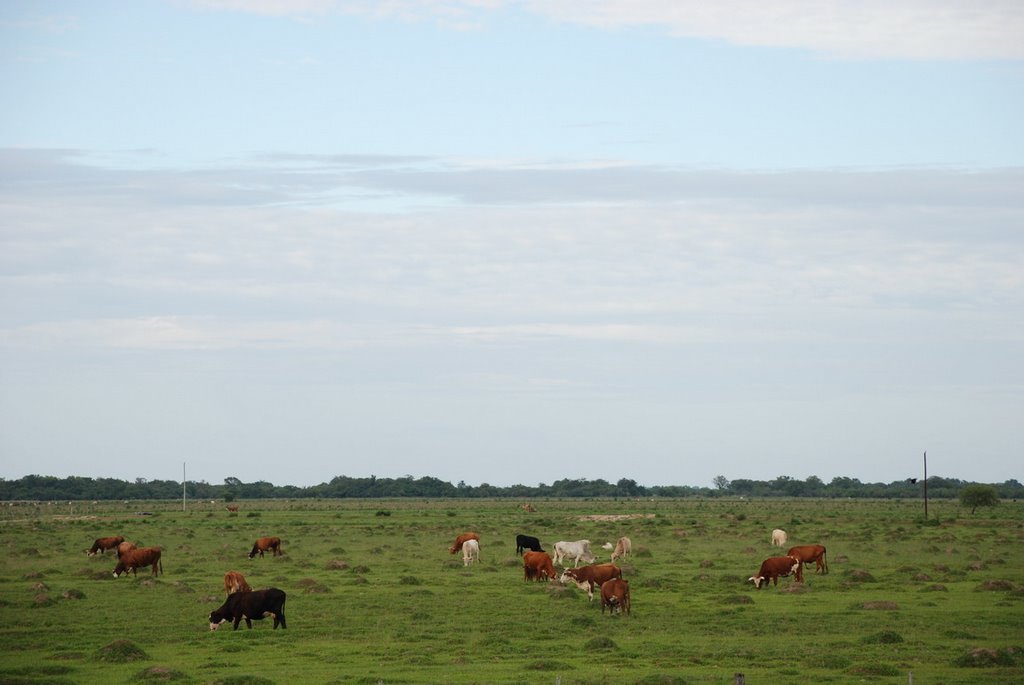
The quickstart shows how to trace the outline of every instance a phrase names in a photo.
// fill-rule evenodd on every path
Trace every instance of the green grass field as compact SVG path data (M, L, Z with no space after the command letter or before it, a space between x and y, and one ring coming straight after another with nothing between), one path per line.
M241 501L239 513L228 513L222 503L149 502L2 506L0 522L4 553L0 560L0 683L629 683L733 683L735 673L745 673L746 683L864 682L925 683L1012 683L1024 678L1024 503L1005 502L972 517L953 502L931 502L929 525L923 524L921 502L673 500L639 501L535 501L536 513L523 512L514 501ZM515 533L536 534L548 550L556 540L590 539L600 562L610 557L600 544L628 534L635 554L620 564L632 589L632 616L609 616L579 590L554 583L525 583L514 545ZM239 569L256 589L275 585L287 592L288 631L272 630L269 619L232 632L230 623L211 633L205 618L223 602L223 573ZM757 592L747 580L765 557L781 554L768 543L774 527L787 529L791 544L826 544L831 573L823 577L808 569L803 587L788 578ZM163 547L165 576L113 579L114 556L87 557L85 551L97 537L119 534L142 545ZM468 529L481 534L481 562L468 568L446 551L455 535ZM285 556L247 559L255 537L280 535ZM592 515L635 518L589 520Z

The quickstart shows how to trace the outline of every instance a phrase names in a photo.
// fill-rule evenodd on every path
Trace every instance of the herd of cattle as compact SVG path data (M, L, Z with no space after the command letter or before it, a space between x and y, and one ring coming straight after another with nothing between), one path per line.
M597 563L588 540L560 541L553 545L553 556L543 549L537 537L519 533L516 537L516 554L522 556L525 581L558 581L565 585L571 583L586 591L591 602L596 591L600 595L602 612L631 614L630 583L622 577L622 569L614 562L633 553L630 537L620 537L614 546L607 542L602 548L612 550L610 563ZM223 622L232 621L235 631L244 618L248 628L252 628L251 621L273 616L273 628L287 629L284 612L286 593L276 588L253 590L241 573L233 570L225 573L223 584L228 597L222 606L209 614L209 630L216 630ZM803 583L803 565L816 563L816 573L828 574L826 547L819 545L800 545L789 548L785 556L765 558L756 574L748 579L758 589L770 582L777 586L779 577L793 576L794 582ZM89 557L114 549L118 560L113 572L115 578L130 572L137 576L137 569L150 567L153 577L163 572L160 547L139 548L121 536L97 538L88 553ZM464 567L480 560L480 538L476 532L467 532L457 536L449 551L451 555L461 551ZM248 555L249 560L268 551L274 556L283 555L280 537L262 537L257 539ZM784 530L774 529L771 536L771 545L783 547L789 538ZM555 564L562 566L561 574L556 573Z

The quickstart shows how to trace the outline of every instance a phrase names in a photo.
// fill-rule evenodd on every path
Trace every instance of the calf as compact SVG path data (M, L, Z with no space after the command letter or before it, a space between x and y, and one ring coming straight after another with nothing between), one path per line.
M610 563L606 564L597 564L576 568L566 569L562 574L560 579L562 583L574 582L579 588L587 591L590 600L592 602L595 588L600 588L605 582L614 578L621 579L622 575L621 569L616 565Z
M233 620L233 629L237 630L242 619L246 621L247 628L252 629L252 620L261 620L268 615L273 616L273 628L275 629L280 625L283 629L287 629L284 611L286 592L276 588L267 589L233 593L229 595L223 605L209 614L210 631L217 630L220 624L229 620Z
M816 573L828 574L828 569L826 555L826 547L819 545L804 545L791 547L786 554L798 559L805 564L811 563L812 561L816 563Z
M528 549L537 552L543 552L539 539L533 536L518 534L516 537L516 552L519 556Z
M137 576L137 569L152 566L152 576L157 576L162 572L161 547L151 547L126 550L119 560L113 572L115 579L123 573L130 571Z
M97 538L88 552L88 556L94 556L99 551L103 556L108 549L115 549L124 541L124 537L120 536L114 536L110 537Z
M477 533L473 532L467 532L457 536L453 544L449 549L449 554L455 554L461 551L463 544L468 540L474 540L479 541L479 537Z
M773 529L771 537L771 542L772 546L777 546L781 547L786 544L788 538L787 534L784 530L780 529Z
M612 614L623 611L627 614L631 614L631 605L628 581L619 578L608 580L601 585L602 614L607 606Z
M556 575L550 555L545 552L528 551L523 555L524 567L524 581L535 580L539 580L542 576L546 576L549 581L555 580Z
M479 544L477 540L473 540L472 539L464 542L462 550L463 556L464 566L468 566L469 564L479 560Z
M762 563L758 574L749 578L748 581L753 581L756 589L760 589L761 585L766 583L771 580L777 586L779 576L795 575L795 582L803 582L802 569L802 562L797 558L790 556L766 558Z
M617 559L631 554L631 541L629 537L622 536L618 539L611 557L611 561L614 563Z
M234 571L227 571L224 576L224 586L228 595L238 592L248 592L252 590L244 577L240 572Z
M281 541L279 537L261 537L255 541L254 545L248 556L251 559L255 557L257 552L262 559L265 551L270 550L275 557L284 553L281 550Z
M554 548L554 562L564 566L563 560L570 558L574 560L574 567L577 567L580 560L588 564L594 562L595 558L590 549L590 540L579 540L577 541L560 541L555 543Z

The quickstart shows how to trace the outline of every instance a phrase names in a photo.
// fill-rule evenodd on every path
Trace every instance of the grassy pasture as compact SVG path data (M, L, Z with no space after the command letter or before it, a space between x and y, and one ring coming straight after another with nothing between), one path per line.
M1007 502L971 517L953 502L931 502L931 525L922 524L920 502L673 500L641 501L536 501L533 514L506 500L241 501L239 513L225 512L223 504L156 502L3 506L0 517L4 554L0 558L0 683L635 683L730 683L742 671L747 683L862 682L923 683L1008 683L1024 679L1024 504ZM632 538L634 555L621 563L632 590L633 615L609 616L575 587L524 582L513 539L518 532L537 535L548 550L556 540L589 538L601 562L609 559L601 544L625 534ZM235 632L228 625L209 633L205 617L223 601L222 574L231 569L242 571L254 588L275 586L287 591L288 631L273 631L269 619ZM768 543L774 527L787 529L791 544L821 543L828 547L831 574L817 577L809 568L803 588L783 578L778 586L756 591L746 580L766 557L781 553ZM113 579L113 555L87 557L85 551L96 538L118 533L139 544L163 546L165 576ZM468 568L446 551L456 533L475 529L481 536L481 562ZM254 538L265 535L281 536L285 556L246 559ZM588 520L587 515L644 516L617 520Z

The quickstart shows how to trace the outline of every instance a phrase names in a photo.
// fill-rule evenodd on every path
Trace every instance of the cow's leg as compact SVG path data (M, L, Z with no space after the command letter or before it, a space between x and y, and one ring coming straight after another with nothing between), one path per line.
M233 630L237 630L241 621L241 616L239 616L233 619Z

